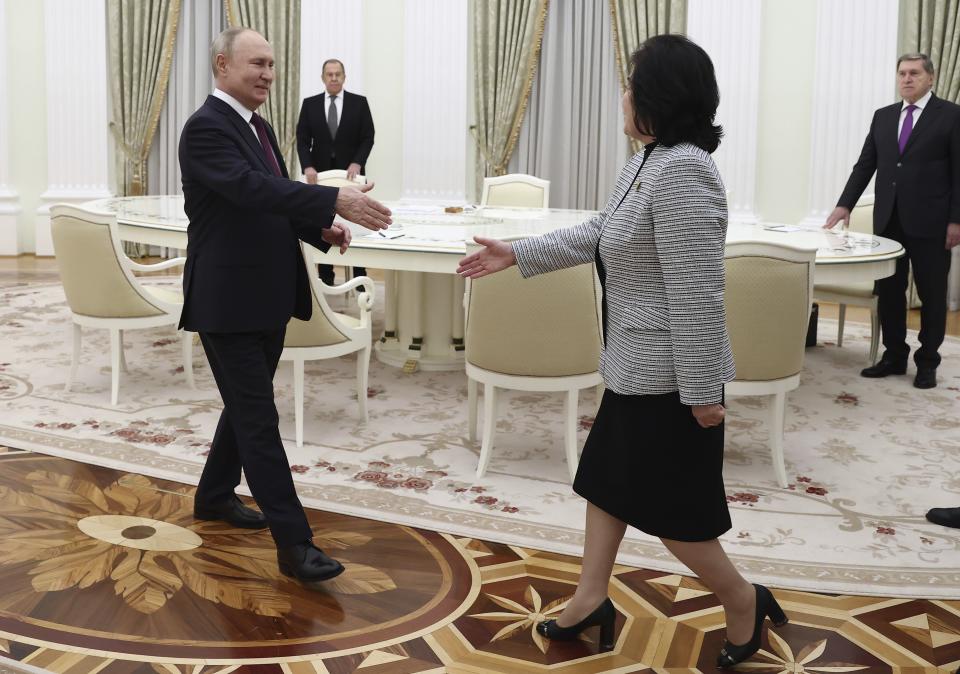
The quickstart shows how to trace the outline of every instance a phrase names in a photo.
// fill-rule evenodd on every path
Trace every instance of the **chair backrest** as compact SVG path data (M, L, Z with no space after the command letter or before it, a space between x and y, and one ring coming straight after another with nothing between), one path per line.
M316 273L316 268L313 262L314 248L301 241L301 248L310 280L312 308L312 314L309 321L303 321L292 317L288 323L284 341L284 347L310 348L328 346L348 342L349 338L339 327L320 287L321 282Z
M332 169L317 173L317 184L320 185L336 187L355 187L359 185L365 185L367 181L366 177L361 175L356 176L352 181L347 178L347 171L340 169Z
M509 174L502 176L484 178L481 202L480 206L494 206L547 208L549 204L549 188L550 182L527 174Z
M802 368L806 333L809 320L816 250L803 250L775 244L741 242L728 244L725 252L726 282L725 302L728 332L730 336L738 381L769 381L797 375Z
M68 303L72 312L79 315L100 318L133 318L163 315L172 309L143 292L129 267L121 246L114 214L94 211L78 206L57 203L51 207L51 230L56 260Z
M874 232L873 221L874 195L868 195L861 198L851 212L849 227L849 231L871 234Z
M555 377L589 374L597 371L601 345L600 301L593 264L588 264L524 279L515 267L478 279L468 281L466 295L465 360L476 367L504 374L522 376ZM468 245L468 254L477 247Z

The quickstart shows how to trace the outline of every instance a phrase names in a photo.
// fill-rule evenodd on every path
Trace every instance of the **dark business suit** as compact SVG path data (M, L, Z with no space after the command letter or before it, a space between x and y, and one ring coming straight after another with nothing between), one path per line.
M331 138L327 120L326 92L304 99L298 120L296 132L298 156L302 169L311 167L320 172L332 169L347 169L351 163L360 164L360 174L365 174L365 165L373 146L375 131L371 113L366 97L341 90L338 96L342 96L342 106L335 138ZM322 280L329 285L333 285L334 273L332 265L320 264L319 268ZM365 269L356 266L354 275L365 275Z
M373 147L375 131L371 113L366 97L341 90L342 106L335 139L331 139L327 123L326 92L304 99L299 116L296 133L299 160L303 168L311 167L319 172L332 169L346 169L352 163L359 164L363 175L366 162Z
M270 144L282 175L276 176L261 145L246 121L227 103L211 95L187 122L181 135L179 153L186 213L189 219L187 258L184 273L184 305L180 327L199 333L223 400L224 406L196 494L196 507L213 507L232 497L243 470L255 500L266 518L278 547L290 546L310 539L312 533L296 493L280 436L272 382L282 348L286 324L292 315L306 321L311 314L309 279L298 245L298 238L324 250L330 247L321 238L323 230L332 224L338 190L289 180L273 130L267 125Z
M913 357L919 367L935 367L940 363L939 349L945 334L947 279L950 263L950 251L945 248L947 223L960 223L960 107L931 95L914 127L902 155L898 145L898 128L903 103L899 102L876 111L862 150L837 205L852 209L875 172L874 233L899 241L906 249L906 255L898 259L895 274L877 282L878 304L886 361L905 362L909 353L906 337L906 309L905 292L908 281L908 263L912 262L914 277L922 304L921 315L920 347Z

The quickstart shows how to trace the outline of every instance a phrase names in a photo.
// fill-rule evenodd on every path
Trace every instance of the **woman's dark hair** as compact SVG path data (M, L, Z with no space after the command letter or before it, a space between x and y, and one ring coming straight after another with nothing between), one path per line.
M655 36L646 40L632 55L629 83L634 111L634 119L637 129L646 135L654 136L658 143L669 146L688 141L711 154L718 147L723 133L722 126L713 124L719 101L719 91L712 62L706 52L699 46L684 36L670 34Z

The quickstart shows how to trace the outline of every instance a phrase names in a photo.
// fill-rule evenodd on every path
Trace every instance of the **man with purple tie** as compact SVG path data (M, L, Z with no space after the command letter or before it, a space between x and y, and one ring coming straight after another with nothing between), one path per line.
M236 528L269 529L277 548L279 571L312 588L344 571L344 566L313 545L311 528L296 492L280 435L272 381L282 351L286 326L292 315L308 321L312 305L308 274L299 246L299 239L327 251L332 245L345 252L350 242L350 230L333 222L335 214L375 231L388 227L391 212L365 194L373 184L354 189L314 186L290 180L273 129L255 112L266 100L275 76L272 46L259 33L245 28L229 28L218 36L210 49L215 90L185 124L178 146L186 212L189 219L187 257L183 278L184 300L180 326L199 334L224 405L195 495L194 516L202 520L221 520ZM246 506L234 495L242 473L262 513Z
M903 101L875 111L866 141L836 207L828 217L824 227L831 228L841 221L847 226L852 209L876 171L874 214L874 233L901 242L907 254L898 259L894 275L877 281L876 288L884 351L881 361L861 371L863 377L877 378L905 374L910 348L906 341L906 292L910 264L922 306L921 313L920 347L913 356L917 369L913 385L924 390L937 386L936 371L941 359L938 350L944 339L946 320L947 279L950 263L950 249L960 243L960 106L933 95L934 66L927 54L913 53L900 56L897 67L898 89Z

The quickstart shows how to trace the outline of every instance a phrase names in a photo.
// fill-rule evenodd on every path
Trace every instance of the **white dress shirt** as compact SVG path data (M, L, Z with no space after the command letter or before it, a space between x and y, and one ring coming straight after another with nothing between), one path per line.
M932 96L932 89L915 103L916 108L913 112L913 127L915 128L921 114ZM897 131L897 139L899 139L903 124L906 117L906 109L910 104L903 100Z
M336 106L337 123L339 128L341 118L344 90L341 90L340 93L336 94L336 99L332 98L330 93L325 92L325 119L329 119L329 108L332 102Z
M215 88L211 95L225 102L229 105L246 121L248 126L256 139L258 144L260 143L259 136L256 129L252 123L252 116L255 112L248 109L233 97L219 89Z

